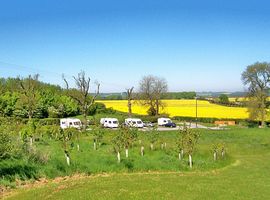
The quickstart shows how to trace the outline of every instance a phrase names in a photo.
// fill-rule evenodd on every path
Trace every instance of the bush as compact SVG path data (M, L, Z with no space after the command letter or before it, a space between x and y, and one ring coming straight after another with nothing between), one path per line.
M0 177L7 180L11 181L15 181L15 179L19 179L23 180L30 179L34 178L34 179L38 178L38 167L26 161L22 160L6 160L0 162Z
M1 131L0 134L0 159L4 159L9 158L11 157L13 152L14 146L12 142L12 138L10 134Z
M60 122L60 119L58 118L47 118L45 119L41 119L38 121L38 125L40 126L49 125L55 125L59 126Z
M35 148L31 148L30 150L29 148L28 157L29 161L31 161L39 164L43 164L43 165L48 163L49 159L49 154L45 152L39 151L41 150L36 150Z
M207 123L214 123L216 121L235 121L236 123L245 122L248 120L244 119L230 119L214 118L202 118L198 117L197 120L198 122ZM196 118L194 117L188 117L176 116L171 119L181 121L195 122L196 120Z

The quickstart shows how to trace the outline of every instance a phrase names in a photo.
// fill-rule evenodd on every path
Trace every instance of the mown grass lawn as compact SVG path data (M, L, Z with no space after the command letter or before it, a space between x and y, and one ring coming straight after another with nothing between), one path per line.
M270 129L233 129L225 131L203 131L198 150L205 154L213 142L224 141L227 145L227 151L230 158L229 161L213 167L208 166L201 169L196 167L192 170L178 170L173 167L166 168L158 166L156 170L134 170L130 172L124 168L113 173L107 172L103 175L93 175L77 178L69 178L63 181L50 181L46 184L34 187L19 188L12 191L10 195L5 197L7 199L227 199L269 199L270 193ZM174 133L165 132L166 138L174 139ZM166 160L163 160L164 166L166 166ZM168 165L173 164L169 162Z

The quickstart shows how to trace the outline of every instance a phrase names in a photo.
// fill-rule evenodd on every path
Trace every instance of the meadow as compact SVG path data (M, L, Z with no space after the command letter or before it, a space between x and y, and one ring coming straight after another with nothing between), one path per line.
M269 129L258 129L234 128L234 129L219 131L201 130L201 138L194 156L194 168L190 170L187 166L187 158L182 162L176 159L176 153L173 149L176 132L162 132L160 136L168 142L168 149L164 151L158 147L154 152L150 152L148 148L144 158L139 156L137 146L132 150L129 159L123 159L123 163L117 164L114 155L111 151L110 145L106 144L113 132L108 132L104 143L100 149L96 151L92 150L91 136L84 137L82 144L82 152L72 151L73 164L69 168L65 166L65 162L58 143L51 144L54 150L51 149L52 159L46 166L40 166L41 171L58 171L65 175L72 175L84 172L88 172L81 176L67 177L63 179L53 180L48 180L38 183L28 184L3 195L3 199L116 199L209 199L268 199L270 192L269 188L270 184L269 173L270 167L269 152L270 148ZM217 142L226 142L226 159L214 162L212 158L211 145ZM48 150L48 145L41 141L36 145L45 151ZM146 133L140 133L140 137L144 138ZM57 176L61 174L51 174L51 178ZM57 159L58 166L53 166Z
M214 104L204 100L198 100L198 117L206 118L237 119L247 119L248 115L247 108L239 107L231 107ZM196 117L196 100L162 100L165 104L164 109L161 109L161 113L169 114L170 117L178 116L191 117ZM123 112L128 112L127 101L125 100L110 100L106 101L98 101L105 104L107 108L112 108L115 110ZM132 107L133 113L145 115L147 114L147 107L143 107L136 102L134 102Z

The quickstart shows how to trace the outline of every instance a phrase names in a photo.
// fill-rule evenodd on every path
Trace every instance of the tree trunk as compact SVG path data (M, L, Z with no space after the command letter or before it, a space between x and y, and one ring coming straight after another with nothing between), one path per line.
M164 144L164 148L168 147L167 146L166 141Z
M128 158L129 154L128 148L125 149L126 158Z
M141 146L141 156L144 156L144 146Z
M70 166L70 158L68 154L66 153L65 152L66 161L68 166Z
M30 140L29 138L30 142L30 146L34 145L33 144L33 136L30 136Z
M163 142L162 144L161 142L161 148L163 151L164 146Z
M214 161L218 160L217 159L217 152L214 152Z
M150 145L150 149L153 150L154 150L154 146L152 142Z
M189 154L189 167L192 168L192 156L193 155Z
M84 115L83 113L84 121L83 130L85 131L87 127L87 110L84 110Z
M184 155L184 150L182 148L181 152L181 156L183 159Z
M224 158L225 154L225 151L223 149L221 153L222 158Z
M121 162L121 158L119 150L117 153L117 158L119 164Z
M96 143L94 140L94 150L97 150Z
M160 101L156 100L156 116L160 115L159 114L159 102Z
M80 151L80 146L81 145L77 144L77 151Z
M128 116L131 117L132 115L132 106L131 108L132 105L130 100L128 100Z
M264 128L265 126L265 109L266 107L264 103L264 99L263 101L262 106L261 120L261 128Z
M182 160L182 156L180 152L178 156L179 160Z

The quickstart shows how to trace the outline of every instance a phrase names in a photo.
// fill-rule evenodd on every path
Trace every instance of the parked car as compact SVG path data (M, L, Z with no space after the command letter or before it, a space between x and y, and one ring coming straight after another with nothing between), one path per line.
M153 127L154 126L151 122L145 121L147 122L143 122L143 126L146 127Z
M176 126L176 124L172 122L169 122L164 125L166 127L171 127L175 128Z

